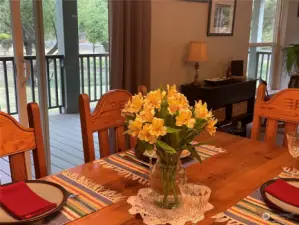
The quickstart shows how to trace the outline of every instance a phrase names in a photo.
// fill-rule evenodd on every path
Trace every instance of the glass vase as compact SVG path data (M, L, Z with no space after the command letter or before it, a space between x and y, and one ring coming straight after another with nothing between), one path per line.
M186 180L186 175L185 168L183 168L180 159L180 152L173 154L171 154L157 150L158 160L152 168L150 175L150 184L154 194L154 198L156 202L161 208L168 209L176 208L180 203L180 196L179 198L180 193L179 186L185 184L187 179Z

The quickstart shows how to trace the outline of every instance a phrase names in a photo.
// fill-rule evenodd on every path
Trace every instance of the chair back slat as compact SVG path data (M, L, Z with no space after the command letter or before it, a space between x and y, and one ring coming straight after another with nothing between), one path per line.
M98 132L99 139L100 151L100 156L101 158L110 155L110 149L109 140L109 136L108 129L104 129L106 130L102 130Z
M36 146L36 151L33 151L33 157L35 170L35 174L37 178L41 178L42 177L47 176L47 172L46 159L44 147L42 131L41 120L40 112L39 107L37 103L32 103L27 105L28 119L29 123L29 127L34 128L34 134Z
M0 130L2 130L0 136L0 157L9 156L9 160L11 172L12 180L14 182L28 179L27 172L25 152L31 150L32 150L34 162L35 174L37 179L42 177L47 176L47 169L43 142L43 138L41 124L39 106L35 103L31 103L27 105L29 124L30 128L26 128L19 123L11 116L5 113L0 112Z
M130 145L131 147L135 147L137 143L137 138L135 137L130 137Z
M84 152L84 156L85 162L89 162L94 160L95 158L94 144L93 139L93 135L91 119L91 113L89 103L89 99L88 95L82 93L79 97L79 107L80 119L81 127L82 137Z
M148 92L147 89L148 88L144 85L140 85L139 87L138 85L138 93L140 93L144 96L146 96Z
M85 162L89 162L95 160L94 148L93 139L93 133L97 131L99 136L100 152L100 157L108 156L111 152L112 147L115 147L114 151L124 150L126 143L124 133L125 118L120 114L125 105L132 96L130 93L124 90L112 90L102 96L98 102L95 109L92 113L90 112L89 99L88 95L82 93L79 98L81 124L83 144L84 148L84 152ZM115 138L115 146L110 146L113 135Z
M297 130L298 125L294 123L286 123L285 126L285 133L284 142L284 146L287 147L287 139L286 134L290 132L296 132Z
M120 126L115 128L116 145L116 151L119 152L126 150L126 141L125 136L124 134L125 130L124 126Z
M265 140L272 143L276 143L276 135L278 128L277 126L278 122L285 122L285 132L295 131L299 122L299 89L286 89L279 92L272 98L268 101L264 101L266 85L260 84L258 88L254 112L254 116L252 128L252 139L259 139L260 133L260 128L262 117L267 119L266 129ZM286 140L284 144L286 145Z
M277 120L271 119L269 119L267 120L265 136L265 141L271 142L274 146L276 144L276 140L277 126Z
M24 152L20 152L13 155L10 155L9 158L11 174L12 181L16 182L21 181L27 180L28 179L26 163L25 153Z
M262 119L258 116L254 116L251 130L251 139L256 140L260 139L259 138L261 127Z

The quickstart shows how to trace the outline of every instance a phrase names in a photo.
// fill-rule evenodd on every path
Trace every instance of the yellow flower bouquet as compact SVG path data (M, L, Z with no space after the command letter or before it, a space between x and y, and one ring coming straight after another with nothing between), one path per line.
M199 135L204 130L208 131L210 135L214 135L216 131L215 125L217 121L207 107L207 103L196 102L194 107L190 106L185 96L178 92L175 85L171 86L167 85L167 90L159 89L149 92L145 97L140 93L132 97L125 106L122 112L123 116L125 116L128 127L126 133L138 139L138 147L147 151L156 151L158 156L158 160L150 174L151 184L153 189L158 195L157 201L162 208L172 208L178 206L177 185L186 183L185 172L180 163L180 156L183 150L188 150L194 158L201 162L201 158L195 149L196 144L191 144L195 136Z

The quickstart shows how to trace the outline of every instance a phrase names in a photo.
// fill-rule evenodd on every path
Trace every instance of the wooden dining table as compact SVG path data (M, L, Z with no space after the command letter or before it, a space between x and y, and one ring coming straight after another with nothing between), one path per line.
M212 190L210 202L214 207L211 211L207 212L204 220L197 224L217 224L210 217L224 211L232 206L258 188L266 181L275 177L282 171L282 167L291 165L292 159L286 148L270 145L266 143L218 132L214 138L204 134L196 138L202 142L211 141L211 144L226 150L226 152L218 154L206 160L201 164L197 163L186 168L188 182L202 184L209 186ZM138 182L124 177L113 170L105 168L99 164L92 163L89 163L70 169L70 171L86 177L101 185L118 192L127 197L137 194L137 191L145 186ZM142 218L137 215L130 215L128 212L131 206L124 199L89 215L71 222L72 225L93 225L97 224L114 225L129 225L143 224Z

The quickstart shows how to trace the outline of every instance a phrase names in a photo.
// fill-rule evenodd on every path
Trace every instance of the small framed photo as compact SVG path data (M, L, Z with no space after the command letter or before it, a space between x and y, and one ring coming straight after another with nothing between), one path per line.
M235 19L235 14L237 2L236 0L209 0L209 8L208 21L207 32L207 36L233 36L234 27Z

